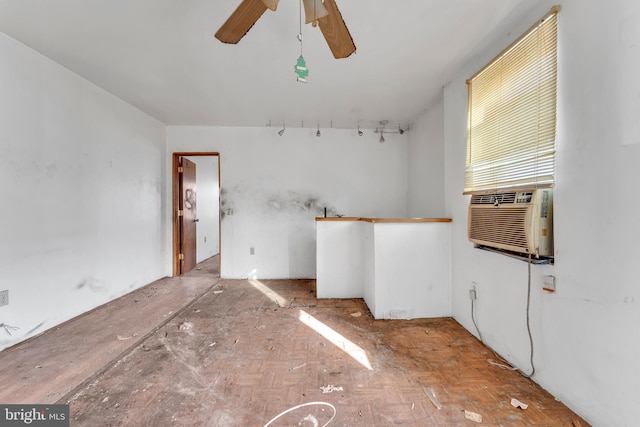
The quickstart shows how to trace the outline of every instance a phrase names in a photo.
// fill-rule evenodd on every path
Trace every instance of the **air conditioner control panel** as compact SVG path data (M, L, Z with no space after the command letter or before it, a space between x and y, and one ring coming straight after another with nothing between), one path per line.
M516 196L516 203L530 203L532 198L533 193L531 192L518 192Z

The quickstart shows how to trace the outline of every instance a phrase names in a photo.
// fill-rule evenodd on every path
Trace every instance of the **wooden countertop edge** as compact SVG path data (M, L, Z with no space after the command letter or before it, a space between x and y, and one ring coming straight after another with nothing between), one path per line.
M431 223L435 222L440 223L452 222L452 218L375 218L353 217L316 217L316 221L360 221L372 223Z

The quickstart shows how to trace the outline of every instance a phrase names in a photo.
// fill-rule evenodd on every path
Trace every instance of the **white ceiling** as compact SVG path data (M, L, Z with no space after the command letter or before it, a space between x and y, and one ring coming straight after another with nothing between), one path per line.
M356 53L345 59L334 59L319 29L305 24L303 50L309 71L308 84L296 82L294 65L300 52L299 33L299 1L282 0L275 12L268 10L237 46L220 43L213 35L240 3L236 0L0 0L0 30L29 46L168 125L263 126L270 121L277 127L284 122L289 126L328 127L333 122L333 127L373 127L382 119L404 125L409 124L441 97L442 87L448 83L450 74L467 61L479 41L518 6L531 0L336 0L357 47Z

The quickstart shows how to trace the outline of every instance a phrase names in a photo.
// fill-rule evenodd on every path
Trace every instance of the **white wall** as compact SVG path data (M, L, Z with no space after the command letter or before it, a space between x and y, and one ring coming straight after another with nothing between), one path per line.
M164 199L165 185L166 144L164 126L158 122L0 32L0 187L1 206L0 217L0 290L9 290L9 305L0 307L0 322L17 328L10 337L0 330L0 349L21 341L167 274L169 267L167 206Z
M316 257L317 261L316 270L316 297L321 298L364 298L364 267L370 261L365 261L364 235L370 233L368 224L361 221L317 221L316 226L316 246L317 250Z
M451 317L450 258L450 223L379 223L370 225L374 230L374 263L375 275L372 282L365 283L365 287L374 287L374 306L369 306L375 319L402 319L440 317Z
M444 217L444 188L443 184L444 176L444 103L440 101L417 119L412 126L412 130L409 135L408 158L408 171L409 175L408 194L408 217Z
M640 351L640 306L637 260L640 256L639 198L635 197L640 176L639 80L640 8L635 0L595 1L565 0L559 16L559 75L557 180L555 191L555 266L533 266L532 273L531 323L535 347L536 381L594 425L619 426L637 425L637 409L640 402L640 366L637 362ZM467 104L465 80L545 13L553 3L541 0L515 24L496 28L490 43L485 43L473 62L456 74L444 91L446 212L452 217L452 260L453 312L456 319L474 334L468 292L475 282L478 289L477 320L485 342L518 366L528 372L529 347L525 322L527 263L475 249L466 239L466 212L469 198L461 195L463 186ZM555 274L558 291L549 295L541 290L543 274Z
M169 152L184 151L215 151L220 153L221 189L221 275L228 278L314 278L316 269L315 217L322 216L326 206L329 216L404 217L407 213L407 135L393 135L383 144L378 143L376 135L369 132L358 138L356 130L322 129L322 138L315 137L315 129L287 128L283 136L278 135L279 128L171 127L167 128ZM250 255L250 248L254 248L254 255Z
M219 253L219 193L218 170L218 156L191 156L187 158L196 164L196 209L198 222L196 225L196 258L198 263L207 259Z

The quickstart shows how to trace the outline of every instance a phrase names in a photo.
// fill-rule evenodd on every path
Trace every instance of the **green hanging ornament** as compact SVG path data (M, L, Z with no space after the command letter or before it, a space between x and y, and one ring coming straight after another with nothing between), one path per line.
M309 72L306 66L306 62L301 54L297 60L297 62L294 68L295 73L298 75L297 80L299 82L307 83L307 77L309 73Z

